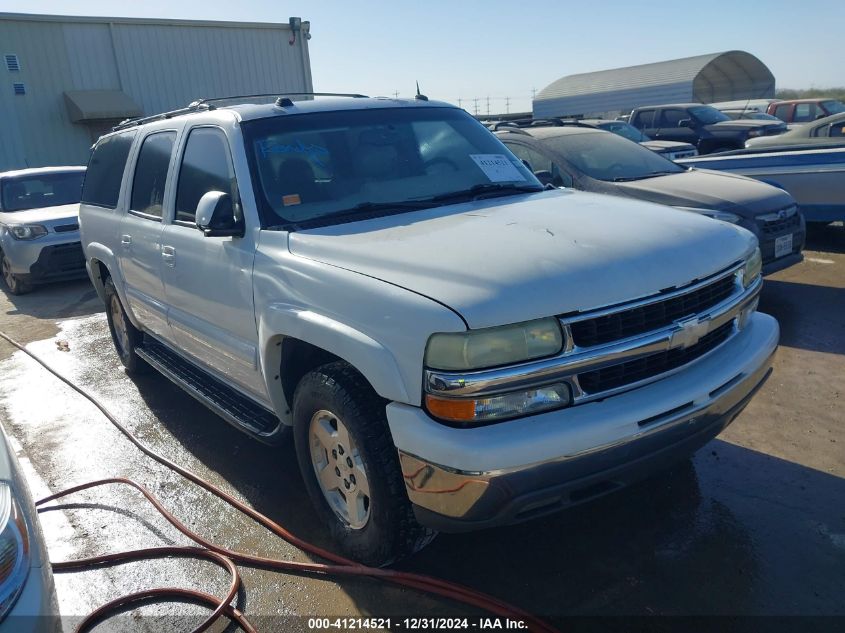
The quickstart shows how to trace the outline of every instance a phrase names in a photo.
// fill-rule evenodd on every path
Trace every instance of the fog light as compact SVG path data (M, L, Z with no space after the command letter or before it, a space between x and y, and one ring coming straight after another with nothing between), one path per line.
M568 385L561 383L507 393L484 398L468 399L447 398L427 394L425 400L428 411L434 416L445 421L470 423L485 422L529 415L566 407L571 403L571 393Z

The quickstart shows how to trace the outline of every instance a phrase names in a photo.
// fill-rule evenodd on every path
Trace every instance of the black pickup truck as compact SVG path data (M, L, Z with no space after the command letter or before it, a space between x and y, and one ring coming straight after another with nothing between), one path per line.
M665 105L644 107L633 110L630 116L630 123L652 139L690 143L698 148L699 153L703 154L743 148L747 140L755 137L778 135L788 130L785 123L772 121L745 119L734 120L713 107L700 104L671 104Z

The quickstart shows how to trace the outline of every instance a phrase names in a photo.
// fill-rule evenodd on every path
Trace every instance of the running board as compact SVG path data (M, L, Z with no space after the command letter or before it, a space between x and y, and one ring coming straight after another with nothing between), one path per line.
M144 345L134 348L137 355L190 395L231 424L252 436L265 442L275 443L281 423L277 416L271 411L253 401L183 358L169 348L148 336L145 336Z

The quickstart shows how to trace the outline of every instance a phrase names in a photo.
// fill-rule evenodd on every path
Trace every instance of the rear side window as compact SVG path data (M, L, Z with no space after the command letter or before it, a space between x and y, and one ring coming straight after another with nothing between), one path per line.
M176 136L175 132L168 131L151 134L145 138L138 157L133 184L130 209L135 212L160 219L162 215L162 206L167 175Z
M236 205L238 200L238 191L227 140L223 132L214 128L195 128L190 132L182 160L177 191L175 220L193 223L200 198L209 191L219 191L229 194Z
M636 127L641 129L645 128L649 128L653 127L654 110L644 110L639 112L638 112L631 123Z
M811 103L802 103L796 105L793 120L795 122L808 122L814 120L816 117L817 108L815 104Z
M107 137L98 142L92 151L84 181L81 199L82 203L114 209L117 206L121 184L129 152L136 132L130 132Z

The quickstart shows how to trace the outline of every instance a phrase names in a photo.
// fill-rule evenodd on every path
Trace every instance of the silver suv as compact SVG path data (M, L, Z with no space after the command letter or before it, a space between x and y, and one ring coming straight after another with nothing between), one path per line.
M436 532L475 529L529 519L607 493L695 451L735 418L769 374L779 332L775 319L756 312L761 263L755 236L738 226L644 202L545 187L498 139L464 111L444 103L353 96L296 100L283 95L271 103L198 102L185 109L124 124L95 144L84 187L80 216L84 251L91 278L104 301L115 346L128 372L154 367L245 433L272 444L292 434L304 482L317 510L346 554L371 564L384 564L421 548Z

